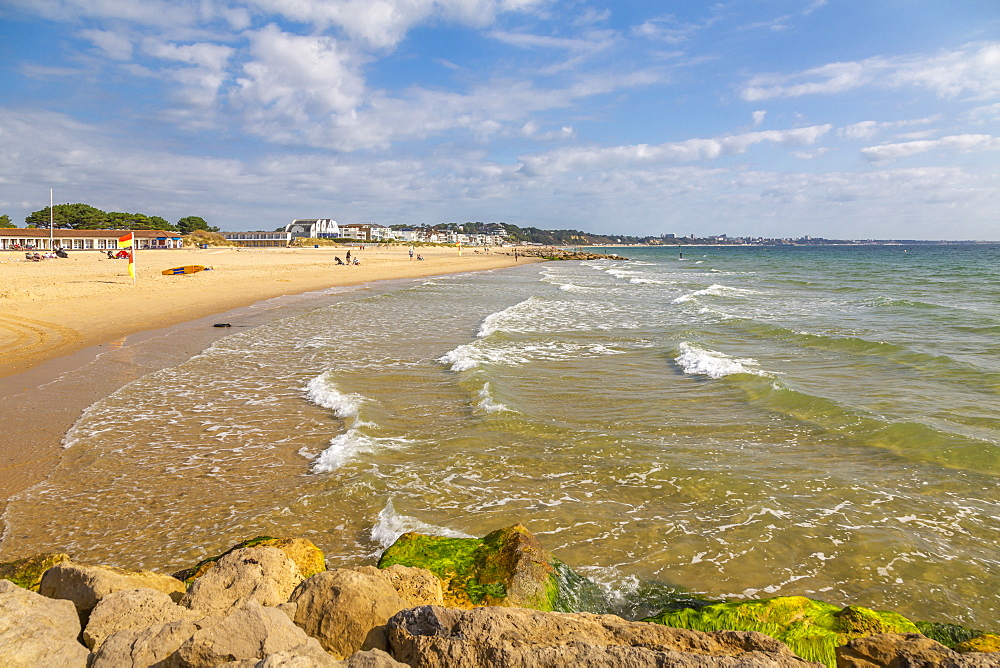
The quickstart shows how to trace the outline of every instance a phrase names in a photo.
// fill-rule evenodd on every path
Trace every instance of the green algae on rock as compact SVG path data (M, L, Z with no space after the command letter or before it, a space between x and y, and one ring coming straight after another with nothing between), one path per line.
M919 621L914 622L920 633L942 644L951 649L955 649L959 645L974 638L984 635L986 631L970 629L955 624L932 622Z
M280 548L297 566L303 578L307 578L325 570L325 558L321 550L310 541L306 539L294 538L275 538L267 536L258 536L235 545L218 555L206 558L194 566L174 573L174 577L184 582L185 586L189 587L198 578L215 566L219 559L238 549L252 547L263 547L268 546Z
M29 557L8 562L0 563L0 579L8 580L25 589L37 592L44 572L59 563L70 561L69 555L61 553L40 553Z
M955 651L962 653L978 652L983 653L1000 653L1000 635L996 634L983 634L958 644L954 647Z
M489 605L527 608L544 611L572 611L603 612L608 604L600 589L544 550L537 539L523 526L519 524L494 531L482 538L450 538L425 535L413 532L402 535L383 554L378 563L378 568L387 568L395 564L428 569L442 580L446 605L461 608Z
M851 639L883 633L918 633L918 629L911 621L894 612L876 611L858 606L848 606L842 609L834 605L800 596L715 604L696 609L668 611L644 620L669 626L701 631L735 630L761 632L785 643L799 656L806 660L820 662L832 667L836 665L835 648L845 644Z

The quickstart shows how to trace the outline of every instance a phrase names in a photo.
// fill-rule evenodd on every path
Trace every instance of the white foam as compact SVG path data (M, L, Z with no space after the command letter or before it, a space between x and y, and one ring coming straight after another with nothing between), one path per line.
M339 391L323 374L310 380L305 389L307 399L315 404L332 410L337 417L348 419L357 417L364 398L357 394L346 394Z
M354 427L330 440L330 444L314 461L311 468L314 473L328 473L338 469L360 454L387 448L399 448L411 442L406 438L381 438L368 435L362 432L360 427ZM367 423L363 426L372 426Z
M751 358L734 358L722 353L701 348L687 342L682 342L679 346L680 354L676 357L676 361L680 366L685 374L694 375L703 375L715 379L736 374L749 374L768 377L772 375L758 368L758 362Z
M507 406L494 400L490 393L490 385L487 381L479 393L479 399L478 406L487 413L494 413L511 410Z
M466 371L476 368L480 361L477 354L478 350L476 344L463 344L448 352L437 360L440 362L451 365L450 370L457 372Z
M381 544L383 548L389 548L402 534L412 531L416 531L426 534L455 538L473 538L470 535L443 527L426 523L412 517L399 514L395 511L391 498L379 513L377 521L371 531L371 539Z
M760 292L748 289L725 286L718 284L714 284L706 288L675 298L671 303L678 304L685 303L700 296L708 295L709 296L728 296L754 294L761 294Z
M598 290L598 288L588 287L575 285L575 284L568 283L566 284L562 284L558 287L561 291L581 293L586 292L594 292Z
M544 300L532 295L527 299L503 310L488 315L483 321L477 334L478 338L484 338L496 332L511 328L517 331L524 322L534 320L533 315L537 314L545 304Z

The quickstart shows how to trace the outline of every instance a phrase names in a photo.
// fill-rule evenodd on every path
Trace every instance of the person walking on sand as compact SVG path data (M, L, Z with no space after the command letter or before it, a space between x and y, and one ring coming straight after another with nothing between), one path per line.
M414 254L414 250L412 246L409 250L409 256L410 260L413 260Z
M351 263L351 254L350 250L348 250L346 256L346 261L349 266Z

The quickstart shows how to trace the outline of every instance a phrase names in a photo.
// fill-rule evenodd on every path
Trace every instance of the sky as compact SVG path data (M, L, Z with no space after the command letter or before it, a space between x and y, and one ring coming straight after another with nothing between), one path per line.
M224 230L274 230L299 217L413 225L476 221L638 236L661 235L1000 240L1000 0L725 0L718 2L645 0L0 0L0 211L16 223L53 201L165 217L199 216Z

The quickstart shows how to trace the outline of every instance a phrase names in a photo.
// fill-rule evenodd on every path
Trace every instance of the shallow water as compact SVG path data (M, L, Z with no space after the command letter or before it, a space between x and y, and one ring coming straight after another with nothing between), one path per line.
M368 563L400 532L413 529L476 536L521 521L554 553L622 598L649 580L713 596L808 595L831 602L894 609L915 618L996 627L999 583L997 479L1000 472L1000 249L996 247L712 248L664 249L626 249L632 260L554 263L405 284L383 293L331 298L331 303L228 336L183 364L145 376L90 407L67 436L63 460L49 480L17 497L7 509L2 552L22 554L58 546L82 560L171 570L257 533L307 536L327 552L331 566Z

